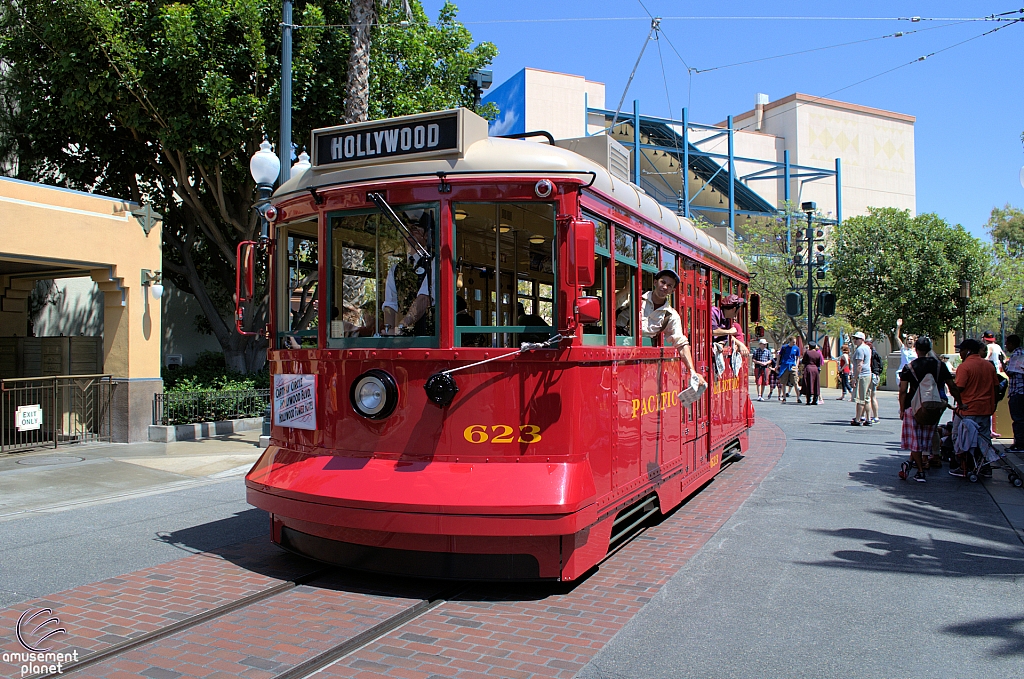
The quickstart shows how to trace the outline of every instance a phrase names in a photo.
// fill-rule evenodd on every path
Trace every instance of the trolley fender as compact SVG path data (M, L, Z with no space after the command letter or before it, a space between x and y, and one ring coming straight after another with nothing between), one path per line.
M596 494L592 471L588 459L557 463L539 462L461 463L344 457L324 454L306 455L271 445L247 476L246 484L249 489L266 494L324 505L375 510L443 514L570 514L594 503Z

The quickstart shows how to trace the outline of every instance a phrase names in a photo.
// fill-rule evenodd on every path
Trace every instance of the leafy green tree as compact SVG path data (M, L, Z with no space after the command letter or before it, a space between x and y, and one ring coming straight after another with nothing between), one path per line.
M229 368L247 372L258 369L265 360L266 339L237 335L231 315L236 243L258 235L259 226L252 208L255 188L248 172L248 161L263 137L277 138L279 98L280 4L279 0L123 0L20 0L0 6L0 153L20 178L152 203L164 216L164 272L178 288L195 296L205 315L200 325L220 341ZM487 65L497 52L489 42L472 47L472 36L456 19L456 7L448 2L432 23L418 2L380 4L370 30L368 115L373 118L472 105L472 92L464 86L471 70ZM307 139L311 129L345 121L347 70L350 56L349 3L343 0L297 0L293 79L293 139ZM247 311L248 328L263 327L266 316L265 304Z
M988 310L978 321L982 329L990 329L998 333L1001 322L1005 321L1006 333L1024 333L1024 315L1016 311L1017 305L1024 303L1024 211L1006 204L1003 208L993 208L986 227L992 239L994 262L991 276L993 287L988 296Z
M987 296L993 286L990 275L991 255L985 244L969 234L960 226L951 226L935 214L924 214L913 217L906 211L893 208L870 208L868 215L849 218L833 230L832 273L839 282L835 287L838 301L853 324L871 333L891 332L897 317L905 318L905 331L936 337L962 324L964 308L958 296L961 279L971 284L971 296L967 311L969 319L974 319L985 309Z

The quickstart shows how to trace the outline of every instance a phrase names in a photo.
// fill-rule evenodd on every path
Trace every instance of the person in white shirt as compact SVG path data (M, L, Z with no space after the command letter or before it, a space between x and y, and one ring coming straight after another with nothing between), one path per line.
M702 383L706 383L705 378L695 371L688 338L683 334L680 316L672 306L669 299L679 282L678 275L670 269L659 271L655 276L653 289L643 294L641 298L641 307L640 320L642 336L653 338L661 333L663 346L673 346L678 350L681 360L691 375L696 375Z
M858 331L853 336L853 342L856 347L852 357L853 367L852 374L855 380L854 397L856 404L855 417L850 423L854 426L870 426L869 411L870 390L872 379L872 374L870 368L871 350L865 341L867 336L862 332Z
M900 360L900 364L896 372L896 385L899 389L900 376L907 365L918 358L916 351L914 348L917 336L913 334L907 334L904 342L901 338L901 330L903 323L903 318L898 318L896 322L895 344L901 356Z
M429 261L419 257L410 246L407 256L390 266L386 280L384 300L382 305L384 322L383 335L434 335L433 310L433 268ZM408 224L409 231L415 241L429 250L429 213L425 213L419 221Z
M1003 372L1003 364L1006 359L1006 355L1004 351L996 341L994 334L991 332L985 332L983 335L983 345L986 350L984 358L993 364L997 372Z

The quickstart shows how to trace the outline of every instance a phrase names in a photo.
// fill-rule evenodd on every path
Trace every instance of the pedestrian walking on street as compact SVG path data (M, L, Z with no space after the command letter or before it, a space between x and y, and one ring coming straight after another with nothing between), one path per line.
M983 357L984 348L981 343L973 339L964 339L959 346L960 355L963 360L956 372L955 383L959 390L959 413L962 418L973 422L977 428L977 448L986 454L991 448L991 432L992 416L996 408L996 388L998 381L998 375L992 363Z
M853 335L853 342L855 346L852 359L853 365L852 372L854 383L855 416L851 421L852 426L870 426L868 410L870 398L869 392L872 379L872 375L870 367L871 351L865 341L866 337L863 332L859 331Z
M767 339L761 338L758 342L757 346L751 353L751 362L753 363L755 371L755 382L757 393L757 401L763 401L765 389L768 385L769 381L769 376L773 356L771 351L768 347Z
M1024 349L1021 345L1021 338L1015 334L1006 337L1006 349L1009 353L1006 365L1006 373L1008 377L1008 404L1012 422L1013 438L1014 442L1009 451L1017 453L1024 452Z
M909 363L918 358L918 354L914 348L917 336L913 334L906 334L905 343L901 337L901 331L903 323L903 318L898 318L896 322L895 344L901 356L899 365L896 374L897 388L899 388L902 373L904 369Z
M1004 351L996 341L994 334L990 331L983 332L983 352L982 357L992 363L998 373L1002 370L1006 355Z
M959 393L955 380L943 363L929 355L932 349L930 339L926 337L917 337L915 341L915 350L918 357L906 366L900 379L899 397L900 401L900 416L902 420L901 439L901 448L910 451L912 463L918 466L914 481L925 482L925 470L930 467L941 468L941 457L935 455L931 461L925 461L925 454L931 454L941 409L930 425L924 415L918 416L912 407L919 388L924 384L935 389L934 395L940 395L940 385L945 385L954 398L959 398ZM901 474L906 475L906 467ZM925 380L930 376L932 380Z
M786 344L780 348L778 356L779 386L779 392L778 396L780 402L785 402L789 395L790 389L796 385L796 363L800 352L796 344L797 339L796 336L791 336Z
M848 393L850 394L850 400L853 401L853 396L850 382L851 366L851 361L850 357L849 346L844 344L839 359L839 377L842 389L842 394L836 400L845 400Z
M802 359L802 364L804 367L804 373L801 382L801 390L806 397L807 405L815 405L819 404L820 394L820 384L819 373L824 359L815 342L809 342L807 350Z
M871 423L877 423L879 420L879 407L877 397L877 391L880 384L881 376L884 369L884 364L881 357L875 349L871 337L865 341L871 352L870 362L871 378L871 383L869 387L868 417Z
M769 364L768 373L768 393L765 399L770 401L775 389L779 388L779 378L777 362L776 358L773 356Z

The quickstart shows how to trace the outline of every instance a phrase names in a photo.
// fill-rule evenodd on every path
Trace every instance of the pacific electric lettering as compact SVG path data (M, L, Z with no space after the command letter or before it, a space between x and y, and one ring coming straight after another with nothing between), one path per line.
M436 124L421 125L368 132L334 138L331 142L331 159L335 160L355 158L394 153L398 150L404 151L417 150L431 150L438 147L440 139L440 125Z

